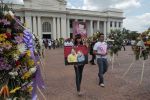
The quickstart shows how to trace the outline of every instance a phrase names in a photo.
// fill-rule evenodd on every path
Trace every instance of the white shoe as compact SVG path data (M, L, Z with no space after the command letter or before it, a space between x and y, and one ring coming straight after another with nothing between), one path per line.
M78 92L78 96L82 96L84 93L82 92Z
M105 87L105 86L102 82L100 85L101 87Z

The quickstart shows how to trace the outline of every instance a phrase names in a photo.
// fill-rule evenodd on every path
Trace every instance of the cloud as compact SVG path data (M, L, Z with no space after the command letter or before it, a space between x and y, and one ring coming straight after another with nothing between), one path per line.
M142 15L136 16L132 16L126 17L128 18L124 20L123 26L128 29L132 31L137 31L142 32L146 30L150 27L150 20L149 22L150 18L150 13L145 13Z
M2 0L7 3L19 4L23 4L23 0Z
M126 0L126 1L110 6L112 7L122 9L128 9L134 7L140 7L141 5L139 1L135 0L129 0L131 1Z
M83 0L84 4L83 2L83 7L81 8L91 10L96 10L108 8L113 8L111 7L116 8L123 9L127 9L135 7L140 7L141 6L140 1L141 0Z
M67 2L67 8L76 9L82 9L82 7L77 7L73 5L69 2Z

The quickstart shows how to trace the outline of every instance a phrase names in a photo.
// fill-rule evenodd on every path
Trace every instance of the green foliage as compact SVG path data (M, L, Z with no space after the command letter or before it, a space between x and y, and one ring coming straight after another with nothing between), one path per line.
M113 53L116 54L121 50L123 44L124 36L125 38L124 34L122 34L121 30L112 30L110 36L109 34L109 39L110 39L114 41L107 41L110 46L110 50L111 56Z

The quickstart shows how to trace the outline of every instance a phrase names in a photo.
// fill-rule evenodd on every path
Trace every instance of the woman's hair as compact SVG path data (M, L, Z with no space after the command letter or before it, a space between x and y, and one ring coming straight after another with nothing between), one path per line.
M78 33L75 37L74 45L78 45L77 39L81 39L81 35L79 34ZM82 39L79 44L79 45L83 45Z

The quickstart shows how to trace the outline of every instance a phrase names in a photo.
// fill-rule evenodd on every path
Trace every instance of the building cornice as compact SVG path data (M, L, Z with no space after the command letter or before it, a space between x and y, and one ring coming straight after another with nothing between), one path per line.
M41 9L36 9L26 8L22 8L20 9L15 9L15 11L17 11L22 12L23 10L23 12L28 11L32 12L30 11L37 12L45 12L58 13L67 14L69 12L65 11L59 10L61 11L57 10L53 10Z

